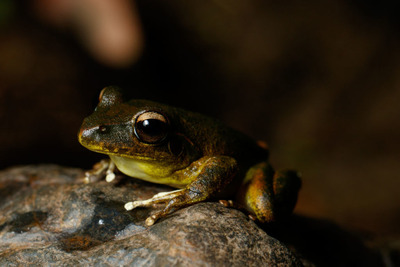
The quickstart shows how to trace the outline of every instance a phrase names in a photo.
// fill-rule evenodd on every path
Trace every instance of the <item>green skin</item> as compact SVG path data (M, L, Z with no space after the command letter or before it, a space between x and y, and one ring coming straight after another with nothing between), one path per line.
M292 171L275 172L268 162L268 150L247 136L226 126L217 120L195 113L149 101L139 100L123 101L120 90L116 87L107 87L102 90L99 103L93 114L85 118L78 135L80 143L87 148L96 152L107 154L120 171L129 176L157 183L169 185L179 189L171 192L161 193L148 200L129 202L125 206L128 210L138 207L148 207L158 203L165 203L164 209L148 218L145 223L150 226L157 220L183 207L214 197L235 196L238 205L245 208L261 222L272 222L291 213L295 205L301 182L296 172ZM137 122L142 113L153 114L153 112L162 116L167 127L163 136L155 143L144 142L138 134ZM92 171L98 175L104 174Z

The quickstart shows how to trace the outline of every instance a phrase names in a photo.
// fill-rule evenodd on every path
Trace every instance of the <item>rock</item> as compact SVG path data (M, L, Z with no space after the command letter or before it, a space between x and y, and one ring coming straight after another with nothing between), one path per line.
M124 203L136 199L146 199L159 192L172 189L127 178L118 177L116 182L108 183L104 181L88 184L82 183L83 171L79 169L67 168L54 165L16 167L0 172L0 250L0 265L89 265L119 266L123 265L144 266L293 266L302 266L301 261L282 243L269 235L238 210L226 208L215 202L200 203L180 210L165 218L150 227L145 226L144 221L156 208L136 209L129 212L124 209Z

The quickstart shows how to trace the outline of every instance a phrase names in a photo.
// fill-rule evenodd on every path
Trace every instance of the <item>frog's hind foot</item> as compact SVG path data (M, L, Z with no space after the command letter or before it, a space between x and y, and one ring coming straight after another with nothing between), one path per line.
M235 201L231 200L219 200L218 202L222 205L227 208L232 208L238 210L242 212L246 215L248 216L248 218L254 221L258 220L256 219L258 218L242 205Z
M237 207L235 202L232 200L219 200L218 202L222 205L227 208L235 208Z

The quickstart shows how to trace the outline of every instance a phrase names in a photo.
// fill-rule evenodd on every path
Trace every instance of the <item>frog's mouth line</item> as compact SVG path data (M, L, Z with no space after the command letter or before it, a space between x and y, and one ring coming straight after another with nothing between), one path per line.
M159 161L149 157L136 154L133 156L127 154L126 151L122 151L123 149L116 148L116 149L111 150L106 148L100 144L101 145L89 145L80 143L84 146L84 147L94 152L110 156L113 156L127 158L134 160L143 161Z
M162 158L156 158L135 153L135 155L131 155L126 151L132 151L126 148L121 148L109 149L105 146L103 142L92 142L94 143L81 142L81 138L79 141L80 141L81 145L90 150L94 152L106 155L112 157L125 158L131 160L131 161L146 162L155 166L164 166L166 167L172 165L168 163L162 164L162 162L164 162ZM178 171L182 169L184 169L188 166L181 166L181 167L174 169L174 171Z

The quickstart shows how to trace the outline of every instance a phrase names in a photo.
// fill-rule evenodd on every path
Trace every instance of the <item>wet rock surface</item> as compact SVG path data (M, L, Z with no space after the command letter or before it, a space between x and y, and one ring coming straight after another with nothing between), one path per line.
M79 169L67 168L54 165L40 165L11 168L0 172L0 266L12 264L19 265L31 264L38 265L46 264L119 266L123 265L146 266L300 266L382 266L381 256L378 251L367 247L357 238L329 222L295 216L286 222L275 225L257 225L238 210L226 208L215 202L200 203L180 210L165 218L150 227L145 226L144 220L158 208L139 208L129 212L124 209L124 203L136 199L146 199L159 192L171 190L170 188L151 184L120 176L113 183L99 182L88 184L82 182L83 171ZM398 255L398 251L392 250L392 255Z
M150 198L155 193L171 189L130 179L119 179L114 183L99 182L85 185L80 178L83 174L82 170L49 165L18 167L0 172L0 265L15 264L31 264L38 265L45 264L102 264L112 266L124 265L145 266L172 266L176 265L191 266L217 265L224 266L249 266L278 265L301 266L301 262L286 246L266 233L239 211L226 208L217 203L203 203L183 209L149 227L144 226L144 220L157 209L137 209L129 212L124 209L123 204L129 200Z

